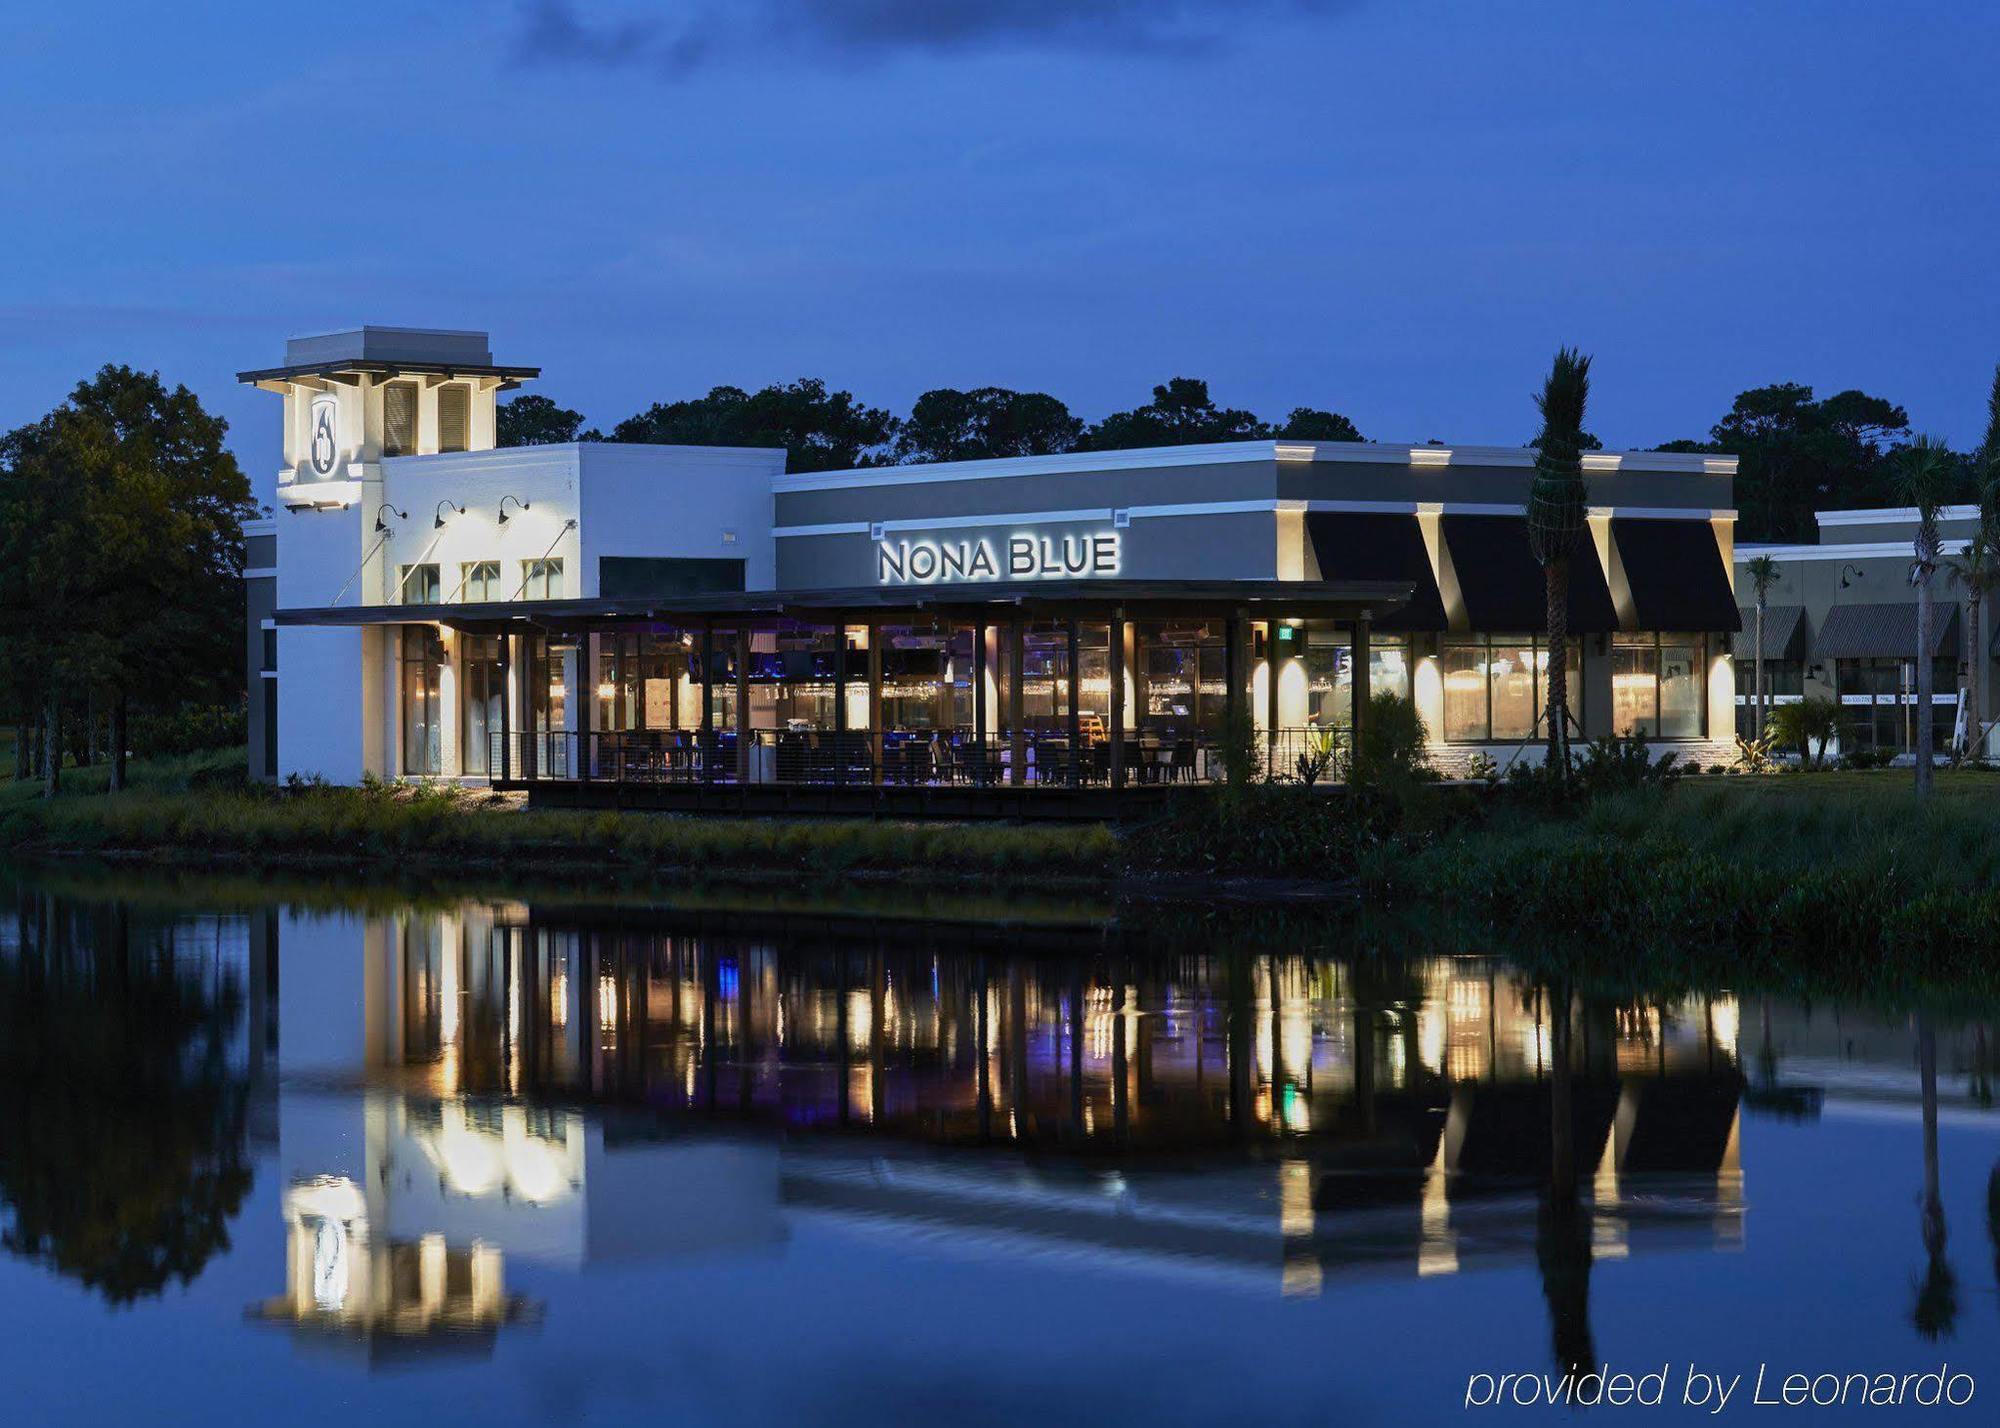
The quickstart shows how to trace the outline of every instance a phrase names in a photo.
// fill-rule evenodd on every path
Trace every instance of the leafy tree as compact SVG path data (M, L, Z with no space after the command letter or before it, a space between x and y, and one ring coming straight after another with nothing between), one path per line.
M243 523L256 511L248 482L226 445L227 421L207 412L185 385L168 389L157 374L109 364L73 391L68 405L77 413L104 421L120 450L129 483L121 499L136 501L143 535L117 552L129 568L115 627L103 630L110 659L96 686L109 696L112 713L112 787L122 787L128 710L133 698L160 712L179 703L209 704L242 701ZM149 587L166 589L166 600L151 599Z
M1338 413L1298 406L1292 410L1283 426L1275 433L1279 438L1306 441L1337 441L1360 442L1365 439L1350 419Z
M736 387L716 386L704 397L655 405L615 426L610 439L620 442L786 448L788 455L787 469L793 473L834 470L877 464L887 459L884 450L895 436L899 424L889 412L857 402L848 391L829 392L821 378L804 378L783 386L771 385L753 394Z
M523 394L497 406L496 443L502 448L550 444L561 444L602 438L596 431L583 432L583 413L562 407L544 394Z
M171 1283L189 1284L230 1241L228 1227L251 1188L253 1173L245 1148L249 1084L225 1054L229 1036L244 1014L240 981L204 975L177 958L171 931L134 932L123 909L93 909L91 917L57 904L54 910L23 921L16 949L0 957L0 1248L49 1266L119 1305L158 1293Z
M1967 649L1972 652L1973 668L1978 669L1978 652L1984 648L1983 613L1987 598L2000 584L2000 546L1988 525L1983 520L1960 555L1947 558L1945 564L1950 579L1965 590L1967 610ZM1969 705L1965 755L1976 756L1983 754L1986 735L1982 681L1976 673L1968 681Z
M1153 387L1153 402L1130 411L1112 413L1086 430L1078 444L1079 449L1100 451L1269 438L1273 430L1248 410L1218 408L1205 381L1177 376L1165 384Z
M1981 526L1995 544L2000 544L2000 366L1996 366L1988 401L1988 423L1975 461L1976 491L1981 510Z
M1559 349L1536 404L1542 418L1527 513L1532 552L1545 573L1548 642L1547 765L1565 779L1569 770L1567 666L1568 561L1587 519L1587 488L1581 469L1583 424L1589 389L1590 357L1570 348Z
M1662 444L1662 451L1709 451L1737 455L1740 464L1735 484L1739 540L1811 542L1818 537L1814 512L1829 508L1886 506L1895 501L1895 477L1887 462L1887 450L1909 435L1909 421L1903 407L1853 389L1816 401L1811 386L1783 383L1741 392L1705 442L1681 440ZM1970 497L1970 472L1953 478Z
M1084 426L1060 400L1043 393L1023 393L999 387L984 387L965 391L947 388L928 391L918 398L896 437L896 460L903 462L939 462L999 457L1044 455L1074 450Z

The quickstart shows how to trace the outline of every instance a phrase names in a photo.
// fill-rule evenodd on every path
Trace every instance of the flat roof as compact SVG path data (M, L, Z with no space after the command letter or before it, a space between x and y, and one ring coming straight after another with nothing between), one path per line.
M1178 615L1222 616L1237 608L1261 617L1357 619L1365 611L1371 618L1394 611L1412 599L1412 584L1398 581L1224 581L1048 580L1043 581L759 591L691 595L496 602L408 604L281 609L273 616L279 625L337 627L423 623L461 625L548 624L595 620L665 621L674 619L820 617L896 614L990 614L998 609L1040 613L1123 608L1130 617Z

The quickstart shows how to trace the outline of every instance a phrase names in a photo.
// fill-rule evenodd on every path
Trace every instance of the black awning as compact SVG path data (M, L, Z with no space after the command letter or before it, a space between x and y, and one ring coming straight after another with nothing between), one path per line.
M1741 616L1716 536L1707 519L1613 518L1612 533L1632 596L1639 630L1735 633L1741 626Z
M1376 628L1386 631L1443 631L1446 627L1444 608L1422 532L1415 514L1360 512L1308 513L1306 524L1322 581L1398 581L1412 586L1412 598L1403 609L1377 620Z
M1842 605L1831 608L1821 625L1814 652L1820 659L1915 658L1917 646L1917 605L1913 602ZM1938 601L1933 610L1931 653L1933 658L1960 652L1959 613L1956 603Z
M1441 529L1472 631L1491 633L1536 633L1547 629L1546 580L1532 553L1525 516L1467 515L1443 515ZM1569 559L1568 620L1572 634L1610 633L1619 629L1616 612L1596 551L1581 540Z
M1807 647L1804 608L1798 605L1767 605L1764 615L1762 655L1766 660L1803 661ZM1756 658L1756 613L1754 607L1740 608L1741 630L1733 638L1731 652L1735 658L1749 660Z

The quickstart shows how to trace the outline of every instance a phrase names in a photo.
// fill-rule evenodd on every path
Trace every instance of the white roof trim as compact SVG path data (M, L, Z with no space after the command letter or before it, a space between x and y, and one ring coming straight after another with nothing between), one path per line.
M1816 513L1815 518L1819 527L1890 524L1900 522L1915 523L1920 516L1915 507L1896 508L1831 510ZM1939 515L1941 520L1959 520L1976 519L1980 513L1978 505L1955 505L1942 508Z
M1248 441L949 462L776 476L771 489L776 493L901 486L1041 475L1078 474L1179 466L1262 462L1332 462L1431 468L1444 466L1532 468L1536 454L1532 448L1496 446L1440 446L1377 442L1309 442L1256 440ZM1586 453L1585 470L1734 475L1737 457L1702 453L1627 451Z
M1911 541L1879 541L1832 544L1753 544L1735 546L1734 557L1738 564L1762 555L1781 560L1915 559ZM1945 554L1963 554L1968 541L1961 539L1943 541L1942 549Z
M1123 508L1131 519L1286 513L1423 514L1490 516L1525 516L1525 507L1519 503L1433 502L1395 500L1261 498L1231 501L1139 505ZM1063 522L1107 522L1114 519L1114 507L886 519L878 522L855 521L775 526L773 538L788 538L865 535L878 526L883 532L967 529ZM1708 520L1735 518L1736 511L1704 508L1637 507L1593 507L1593 515L1662 519Z
M242 532L246 538L273 535L277 532L275 518L267 517L244 521L242 525Z

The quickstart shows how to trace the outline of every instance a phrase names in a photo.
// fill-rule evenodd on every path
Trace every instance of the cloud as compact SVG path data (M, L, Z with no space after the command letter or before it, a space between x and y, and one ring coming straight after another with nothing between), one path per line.
M522 64L685 71L730 52L786 50L812 58L885 56L900 53L961 53L1000 49L1057 49L1155 53L1194 53L1227 44L1234 28L1253 18L1325 15L1350 8L1358 0L667 0L608 21L584 17L574 0L526 0L513 51Z

